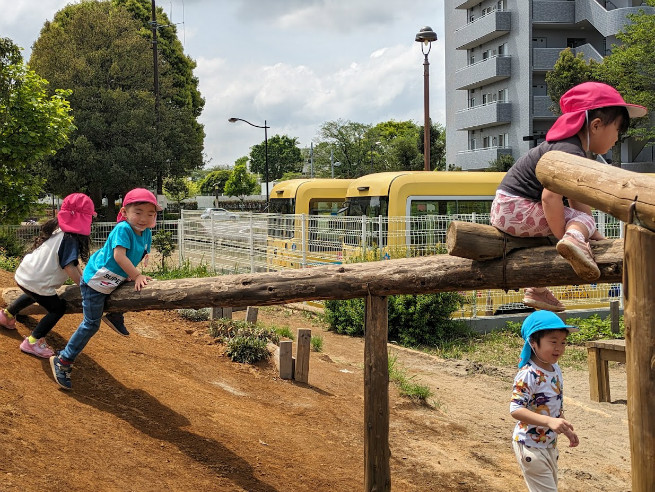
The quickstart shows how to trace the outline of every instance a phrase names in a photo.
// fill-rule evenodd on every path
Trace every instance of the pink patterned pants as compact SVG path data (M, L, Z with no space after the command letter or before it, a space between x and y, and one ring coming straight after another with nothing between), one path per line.
M525 237L538 237L547 236L552 234L546 219L541 202L535 202L524 198L507 195L498 190L491 207L490 217L491 225L512 236ZM593 217L583 212L564 206L564 215L566 226L571 222L577 222L585 226L589 233L588 238L596 231L595 221Z

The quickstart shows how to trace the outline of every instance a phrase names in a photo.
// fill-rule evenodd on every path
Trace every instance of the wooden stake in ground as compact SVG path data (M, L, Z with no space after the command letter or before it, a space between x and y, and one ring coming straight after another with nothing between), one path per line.
M630 437L632 485L632 492L652 492L655 485L655 350L655 259L655 233L637 225L626 226L625 243L624 294L625 298L624 316L625 324L628 417Z

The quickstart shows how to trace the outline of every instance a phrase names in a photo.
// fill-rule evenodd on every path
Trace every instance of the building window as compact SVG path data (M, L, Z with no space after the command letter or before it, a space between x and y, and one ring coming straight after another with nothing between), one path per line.
M501 147L508 147L509 145L508 133L498 134L498 146Z
M487 148L489 147L490 139L488 136L483 138L483 145L482 143L483 148Z
M496 6L497 10L504 10L505 6L505 0L499 0Z
M505 88L498 91L498 102L504 103L502 102L507 102L508 98L508 89Z
M503 56L507 55L507 43L504 43L498 46L498 54L499 56Z
M476 150L477 146L476 139L475 137L471 137L469 146L470 144L469 150Z

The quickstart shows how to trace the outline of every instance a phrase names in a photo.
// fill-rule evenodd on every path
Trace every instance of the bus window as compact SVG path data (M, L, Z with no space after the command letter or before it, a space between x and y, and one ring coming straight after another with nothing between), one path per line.
M338 228L338 222L327 217L336 216L339 210L343 208L344 203L344 199L311 199L309 202L309 239L308 250L312 252L325 251L340 251L342 247L342 241L343 231Z
M295 213L295 200L291 198L279 198L275 199L271 198L269 202L268 235L274 238L293 238L294 232L293 230L294 224L293 218L288 216Z
M346 215L350 217L360 217L364 215L370 218L376 218L381 215L384 219L382 222L382 244L379 244L380 235L379 230L379 222L375 220L368 221L367 239L366 246L377 247L384 247L386 244L388 221L387 223L388 205L388 197L376 196L370 197L353 197L349 199L348 209ZM361 228L361 224L355 221L348 221L346 224L346 232L344 242L349 245L360 246Z

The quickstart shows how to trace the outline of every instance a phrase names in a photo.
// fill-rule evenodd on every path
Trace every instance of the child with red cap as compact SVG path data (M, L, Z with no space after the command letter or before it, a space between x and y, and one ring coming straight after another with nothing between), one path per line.
M531 150L514 164L500 183L491 208L491 225L512 236L535 237L554 235L558 239L557 250L571 265L578 276L589 283L600 278L600 271L595 261L588 241L604 239L597 229L589 206L569 198L568 207L564 205L563 196L544 188L536 177L536 164L547 151L557 150L584 157L594 158L608 152L618 140L620 134L626 131L632 118L645 116L648 110L644 107L626 103L618 92L611 86L597 82L585 82L574 87L565 93L560 100L562 114L547 133L545 141ZM526 288L523 303L531 307L553 311L564 311L564 306L548 288Z
M50 357L50 365L57 384L66 389L72 389L72 384L70 378L73 362L99 328L103 314L106 299L118 287L129 279L135 282L134 290L139 291L152 279L142 274L136 267L150 250L152 235L151 228L155 224L157 212L162 210L153 194L146 189L138 188L126 193L120 213L122 218L113 229L103 247L92 255L84 270L81 285L82 303L84 319L61 352L57 355Z
M69 278L79 286L82 272L79 262L80 257L84 262L89 259L91 225L92 219L96 214L92 200L82 193L74 193L64 198L58 215L41 226L40 235L34 240L34 250L23 258L15 274L15 280L24 293L5 309L0 309L0 325L9 329L15 329L15 316L23 309L36 302L46 309L47 313L38 323L30 335L24 339L19 347L23 352L43 358L50 358L54 353L45 341L45 337L64 314L66 309L66 301L58 296L56 290Z

